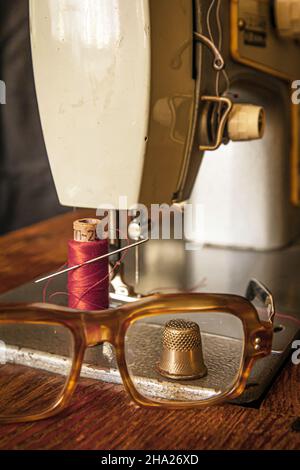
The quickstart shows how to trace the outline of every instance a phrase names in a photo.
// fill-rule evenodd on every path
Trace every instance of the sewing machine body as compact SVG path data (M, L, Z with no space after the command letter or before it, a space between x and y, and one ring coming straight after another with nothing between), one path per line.
M230 82L228 89L224 77L220 74L220 89L216 91L216 73L211 46L195 40L195 33L209 38L207 19L210 13L212 36L217 37L219 27L215 10L213 16L209 9L211 2L204 0L91 0L87 3L80 0L31 0L31 34L35 79L44 137L59 198L64 206L118 209L120 196L126 196L128 208L137 203L152 204L193 202L202 204L204 211L204 230L195 235L188 251L184 240L153 241L143 250L140 262L140 284L134 286L138 293L147 294L153 290L186 289L198 285L198 290L241 293L250 278L256 276L269 287L278 298L281 311L294 315L299 313L298 285L299 275L297 268L292 270L289 259L296 266L300 256L297 244L286 251L282 250L300 235L299 199L299 163L298 110L291 104L291 81L300 77L299 44L288 36L289 26L279 20L289 18L281 11L281 0L276 3L279 9L271 14L271 0L236 0L221 2L222 52ZM266 128L264 138L254 141L228 142L228 120L225 125L221 139L216 146L217 130L213 118L212 97L218 104L223 93L231 102L264 106L266 113ZM252 398L261 394L289 352L291 343L300 328L283 319L271 363L265 364L253 380L262 384ZM125 265L125 281L133 285L135 265L130 255ZM234 131L240 134L243 124Z
M73 0L66 3L59 0L46 0L42 2L31 1L31 34L35 78L44 136L59 197L62 204L77 207L119 207L119 196L126 196L128 206L141 202L148 204L172 201L177 191L185 198L190 192L197 172L190 173L191 142L195 133L194 122L199 99L199 81L193 77L193 13L192 2L172 1L172 9L168 0L118 0L113 2L106 0L85 2ZM199 167L200 159L195 155L193 164Z
M264 139L254 142L231 142L205 154L199 148L207 131L203 96L216 96L216 74L212 66L213 57L209 48L193 41L193 31L208 35L205 21L210 3L206 1L152 0L93 1L87 4L77 0L65 3L58 0L41 2L31 0L31 28L34 72L44 136L59 198L62 204L74 207L120 208L120 196L127 197L127 208L139 202L147 205L187 201L202 203L205 212L204 231L195 239L213 245L263 250L282 247L294 240L300 232L300 219L295 188L298 184L298 144L295 140L297 121L290 99L290 81L300 76L299 47L294 41L279 37L270 12L270 1L229 1L222 5L222 51L230 81L228 94L234 102L262 105L266 108L267 124ZM216 19L212 17L212 30L215 36L218 30ZM224 91L225 85L221 75L220 92Z

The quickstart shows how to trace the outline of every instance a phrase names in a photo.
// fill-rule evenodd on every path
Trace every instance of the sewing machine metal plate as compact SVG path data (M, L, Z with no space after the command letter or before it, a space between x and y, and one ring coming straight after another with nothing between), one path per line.
M300 319L300 313L298 309L300 302L299 279L300 243L282 251L262 253L200 247L194 243L187 245L181 241L149 241L140 252L140 283L136 289L142 295L156 291L167 292L192 289L199 292L214 292L233 293L243 295L250 277L256 277L269 285L274 295L278 313L285 315L275 320L273 346L271 355L257 362L250 376L245 392L233 402L241 404L255 404L267 391L281 367L292 352L292 342L300 335L300 326L291 319ZM113 347L106 343L92 349L87 353L82 370L82 376L106 382L121 383L115 359ZM217 326L214 334L224 349L224 363L221 369L212 365L213 374L209 377L206 393L212 388L216 389L219 382L226 379L222 370L228 375L231 371L226 368L226 361L234 352L235 342L230 338ZM147 346L140 350L138 361L135 360L134 367L142 387L159 392L161 380L155 370L149 370L147 357ZM42 286L31 282L0 296L0 302L25 302L42 301ZM56 340L55 351L50 343L48 352L54 353L57 359L53 367L53 360L50 367L46 356L24 353L22 360L35 362L36 366L46 369L56 367L58 372L60 365L60 343ZM127 282L134 284L134 253L128 252L125 265L125 277ZM147 328L147 336L151 339L151 334L159 325L148 322L138 327L142 331L136 331L134 340L138 345L140 336L146 338L143 329ZM62 276L53 280L49 288L49 293L65 290L66 278ZM124 303L124 297L112 294L111 307ZM29 336L26 340L28 344L28 350L35 345L36 339ZM66 296L51 299L55 303L66 304ZM202 332L202 341L208 341L210 333ZM193 383L187 383L187 393L193 393ZM208 348L209 360L213 362L214 352ZM145 272L143 268L144 262L148 266ZM155 349L159 353L159 343ZM21 342L24 346L24 337ZM159 256L160 262L156 262Z

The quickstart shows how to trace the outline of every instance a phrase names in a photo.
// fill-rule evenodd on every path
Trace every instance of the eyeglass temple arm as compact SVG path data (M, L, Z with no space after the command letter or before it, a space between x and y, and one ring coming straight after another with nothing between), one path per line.
M255 298L259 298L261 302L265 305L268 311L268 318L269 322L273 324L276 311L275 308L275 303L273 295L269 289L260 281L256 279L251 279L247 287L245 296L251 303Z

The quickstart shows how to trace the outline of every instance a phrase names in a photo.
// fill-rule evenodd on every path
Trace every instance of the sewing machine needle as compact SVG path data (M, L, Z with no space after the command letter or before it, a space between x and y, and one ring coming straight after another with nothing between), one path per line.
M101 260L114 255L130 249L138 246L149 241L149 239L146 239L142 240L132 244L111 252L93 259L87 261L81 264L76 265L65 269L61 271L53 273L35 281L35 283L39 283L50 279L63 274L80 268L84 266Z

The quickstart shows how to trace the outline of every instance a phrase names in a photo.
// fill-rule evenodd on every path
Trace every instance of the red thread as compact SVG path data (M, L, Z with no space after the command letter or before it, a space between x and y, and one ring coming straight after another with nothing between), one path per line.
M50 285L53 280L54 279L48 279L43 289L42 294L42 299L43 303L45 303L47 302L48 290ZM66 268L67 267L67 263L65 263L57 269L57 273L58 272L61 270ZM66 294L67 296L67 293Z
M300 325L300 320L295 317L294 316L285 314L279 313L276 312L275 316L276 318L280 318L288 320L297 324L298 325Z
M69 307L81 310L96 310L109 308L109 265L108 258L107 258L85 266L68 273L68 281ZM108 240L101 240L85 243L70 240L68 244L68 266L71 267L108 253Z
M43 303L48 302L58 297L65 296L69 298L71 292L71 300L68 304L74 308L87 310L106 309L109 302L109 282L111 278L115 273L129 252L124 250L120 258L108 272L103 276L103 272L101 268L97 270L97 275L92 268L92 276L88 282L88 276L85 282L81 282L81 276L72 276L76 271L78 272L87 267L95 265L95 263L79 268L75 271L69 273L68 278L68 288L69 292L58 291L48 294L48 291L53 279L49 279L45 285L42 293ZM71 267L82 263L82 255L77 252L79 245L84 251L84 260L87 261L108 252L108 240L84 243L72 241L69 242L69 261L59 268L57 272L68 266ZM91 251L82 245L89 245L93 244L102 243L101 252L99 250L100 246L95 246L97 256L92 256ZM103 291L104 302L99 300L99 292L102 299L101 291ZM107 263L108 266L110 261L106 260L101 260L97 263ZM77 285L74 289L74 284L79 282L82 287L79 290ZM93 298L93 293L97 296L96 303ZM130 239L126 238L128 247ZM90 300L90 304L86 303L88 297ZM72 252L70 260L70 249ZM98 288L101 284L101 289ZM106 287L107 289L107 297L106 294Z

